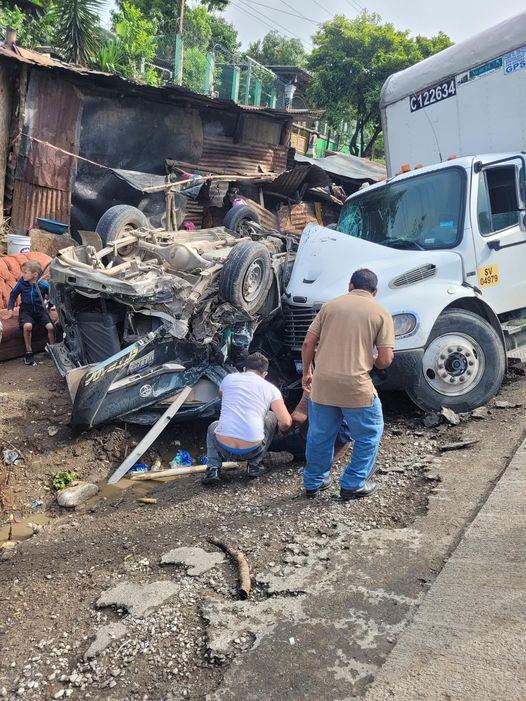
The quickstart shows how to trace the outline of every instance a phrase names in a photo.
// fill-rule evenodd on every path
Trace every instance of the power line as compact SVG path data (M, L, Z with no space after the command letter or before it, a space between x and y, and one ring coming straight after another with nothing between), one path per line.
M303 18L308 19L307 17L296 8L289 3L284 0L279 0L282 4L296 12ZM318 25L320 23L314 20L308 20L314 22Z
M366 8L364 8L358 4L359 3L355 0L347 0L347 1L349 5L352 9L356 10L361 13Z
M262 13L258 9L252 8L254 12L255 12L266 20L271 22L274 26L271 27L272 29L276 26L280 27L284 31L288 33L289 35L302 41L301 37L296 34L292 32L282 25L281 25L273 19ZM241 9L254 18L260 21L258 17L257 17L247 10L241 6L231 0L230 3L239 9Z
M272 30L273 29L275 29L275 27L267 22L261 20L241 6L235 5L237 4L232 1L234 0L230 0L230 5L235 6L241 11L243 12L254 19L258 20L260 22L265 26Z
M273 10L279 12L280 12L293 17L303 19L311 23L318 24L320 23L318 21L307 17L303 15L276 8L270 5L265 4L258 2L255 0L245 0L246 2Z
M315 4L323 10L330 16L332 17L333 16L331 12L326 9L318 0L312 0Z

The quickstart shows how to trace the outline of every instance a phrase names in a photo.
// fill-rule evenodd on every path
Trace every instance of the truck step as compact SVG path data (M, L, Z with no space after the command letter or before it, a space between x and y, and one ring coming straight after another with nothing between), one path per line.
M502 324L502 330L510 335L515 334L526 329L526 319L522 318L518 318L516 319L511 319Z
M526 346L520 346L513 349L508 350L507 355L508 359L518 360L523 363L526 363Z

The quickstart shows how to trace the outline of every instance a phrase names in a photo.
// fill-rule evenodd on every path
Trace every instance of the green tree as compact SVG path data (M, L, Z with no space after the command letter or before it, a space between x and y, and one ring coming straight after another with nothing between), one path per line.
M411 38L408 31L399 31L390 23L383 23L377 14L365 12L351 20L341 16L337 16L325 23L314 36L314 49L307 63L314 77L309 92L313 103L324 109L329 124L337 128L342 121L354 124L349 146L350 153L357 155L370 155L373 147L381 132L381 124L379 104L381 88L390 75L411 65L451 43L448 37L442 33L430 39L423 37Z
M115 36L106 41L99 49L93 62L97 68L110 72L119 73L129 78L142 81L154 85L158 84L158 79L155 70L151 65L155 58L157 47L156 33L157 27L155 21L146 18L134 4L123 2L119 11L112 13L112 24Z
M241 43L239 40L238 33L234 26L223 18L214 14L210 14L208 19L210 24L211 34L209 42L209 48L213 49L227 57L231 56L239 50Z
M438 34L430 38L419 35L415 36L415 41L422 58L426 58L451 46L453 42L451 40L446 34L441 31Z
M50 8L49 13L54 29L54 44L60 48L60 52L67 61L87 65L97 52L101 42L100 19L98 13L102 6L102 0L55 0Z
M306 52L300 40L293 38L288 38L282 35L277 30L272 30L261 40L256 41L249 45L247 53L253 59L264 65L287 66L301 66L305 64L306 58Z
M49 15L44 12L46 8L42 7L42 13L35 14L30 8L25 10L24 7L30 3L2 2L0 5L0 27L5 28L10 27L16 30L17 36L17 43L21 46L33 49L44 46L48 46L52 43L53 29L53 24Z

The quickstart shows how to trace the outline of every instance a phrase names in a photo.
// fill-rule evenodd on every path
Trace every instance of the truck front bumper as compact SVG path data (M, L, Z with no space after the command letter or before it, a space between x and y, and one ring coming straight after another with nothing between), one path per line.
M387 370L381 370L373 369L372 378L375 386L383 390L405 390L414 385L416 376L421 372L424 349L419 347L419 349L403 350L394 352L394 359L392 364Z

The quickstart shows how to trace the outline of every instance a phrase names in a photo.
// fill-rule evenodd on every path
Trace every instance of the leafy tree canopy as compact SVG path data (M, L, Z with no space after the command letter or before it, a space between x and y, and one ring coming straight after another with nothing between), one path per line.
M450 40L443 32L432 38L421 37L411 38L408 31L396 30L392 23L382 23L379 14L365 12L351 20L339 15L322 25L314 37L314 48L307 64L314 76L310 89L310 96L314 103L324 109L330 125L338 126L343 120L355 124L349 147L352 154L369 155L381 131L379 102L382 85L391 74L404 69L451 44Z
M277 30L273 30L266 34L264 38L250 44L247 53L253 59L264 65L287 66L304 66L306 59L306 52L300 40L293 38L288 38L282 35Z

